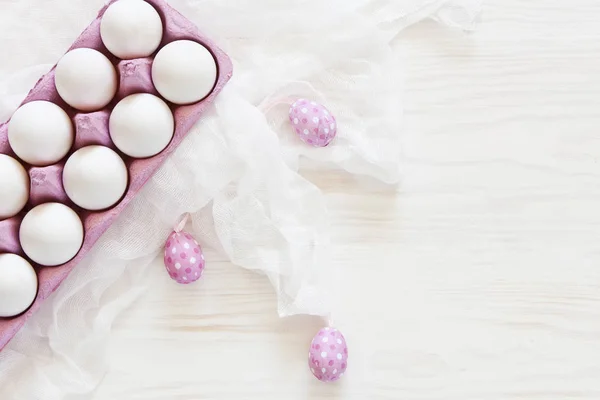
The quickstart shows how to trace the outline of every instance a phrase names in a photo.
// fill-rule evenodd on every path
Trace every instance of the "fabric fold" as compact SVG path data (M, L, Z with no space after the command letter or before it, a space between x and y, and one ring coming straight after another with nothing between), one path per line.
M184 213L191 213L192 232L203 246L214 248L237 265L266 275L277 293L279 315L309 314L327 316L331 312L328 218L324 200L318 188L296 173L300 167L334 168L393 184L400 180L400 146L402 102L401 64L388 43L405 27L429 16L459 29L471 29L481 11L479 1L305 0L286 2L270 0L170 0L171 4L217 41L234 60L234 78L180 146L97 243L92 251L0 354L0 399L84 399L100 382L107 368L104 351L113 320L148 287L147 273L153 259L160 254L167 235ZM7 120L37 79L53 64L102 5L100 0L78 3L35 0L9 3L0 16L0 34L4 56L11 59L0 67L0 118ZM312 149L298 142L286 125L288 98L296 96L310 97L325 104L337 116L341 131L335 142L325 149ZM8 75L11 68L33 62L47 63ZM165 284L171 284L166 273Z

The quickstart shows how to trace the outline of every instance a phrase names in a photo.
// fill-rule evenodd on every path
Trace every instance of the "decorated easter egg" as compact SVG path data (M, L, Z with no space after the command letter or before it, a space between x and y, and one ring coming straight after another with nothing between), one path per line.
M182 231L180 232L173 232L169 237L165 245L164 261L167 271L172 279L181 284L188 284L197 281L202 275L205 265L205 259L201 249L197 241L188 233Z
M336 381L342 377L347 369L348 351L345 339L341 332L334 328L327 327L320 330L313 339L309 351L309 367L314 376L321 381L326 382L331 382Z
M322 105L318 103L304 99L299 99L291 105L289 112L289 118L295 133L299 136L301 140L310 145L316 147L325 147L335 138L337 131L337 123L335 117Z

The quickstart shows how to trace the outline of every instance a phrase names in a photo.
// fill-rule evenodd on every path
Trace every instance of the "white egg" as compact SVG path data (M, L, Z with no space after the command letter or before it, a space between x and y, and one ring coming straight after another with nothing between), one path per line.
M59 161L67 154L71 147L74 139L74 130L72 122L66 112L56 104L46 101L32 101L21 106L13 115L8 125L8 139L11 147L17 156L27 163L36 166L45 166L53 164Z
M135 158L146 158L158 154L168 146L174 134L174 117L168 105L161 99L153 95L143 93L130 95L119 102L112 111L109 122L109 130L112 141L119 150L128 155Z
M59 203L48 203L37 206L28 212L21 223L19 237L23 250L30 259L43 266L56 266L64 264L76 256L82 246L84 235L83 226L79 217L71 208Z
M24 207L28 200L29 195L30 181L27 172L19 162L13 158L4 154L0 154L0 220L12 217L20 212Z
M159 51L154 60L152 70L152 77L155 87L162 96L169 101L176 104L190 104L200 101L212 92L217 78L217 66L214 58L210 51L199 43L187 40L179 40L165 46Z
M60 96L69 105L79 110L88 112L100 110L112 100L117 90L117 74L115 68L108 58L96 50L88 48L80 48L71 51L64 55L58 63L55 72L55 85Z
M103 146L94 145L80 149L70 156L65 165L63 173L63 186L68 197L80 207L89 210L102 210L112 206L120 200L126 190L128 181L128 172L125 164L119 155L111 149Z
M13 254L0 254L0 317L12 317L20 314L28 309L34 301L37 294L38 282L36 272L29 262L17 255Z
M163 31L162 21L157 11L144 0L121 0L109 6L102 18L101 25L101 37L104 44L112 54L122 59L132 59L150 56L158 47L162 39Z

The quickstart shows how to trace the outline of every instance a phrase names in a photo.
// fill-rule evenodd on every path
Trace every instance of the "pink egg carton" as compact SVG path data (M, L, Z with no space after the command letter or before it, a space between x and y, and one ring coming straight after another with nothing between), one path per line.
M33 167L23 163L30 175L31 189L29 202L25 209L17 216L0 222L0 253L12 253L25 256L20 246L18 232L23 215L34 206L48 202L61 202L71 207L77 212L84 224L85 234L83 245L77 256L66 264L56 267L44 267L33 264L38 274L39 287L36 299L27 312L12 318L0 318L0 351L10 341L26 321L57 288L88 252L148 180L180 143L232 76L233 67L230 58L212 41L201 33L195 25L171 7L163 0L145 0L158 11L162 19L164 34L159 50L165 45L176 40L192 40L202 44L211 51L217 63L218 73L216 85L209 96L196 104L180 106L169 103L174 115L175 129L174 137L168 147L158 155L145 159L133 159L119 152L128 167L129 175L129 186L122 200L111 209L100 212L92 212L80 209L67 198L62 183L62 171L66 158L79 148L94 144L107 146L118 152L111 140L108 130L108 119L111 111L118 101L130 94L139 93L158 94L153 85L151 77L152 57L130 60L121 60L111 55L102 42L100 35L100 24L103 14L110 5L119 0L112 0L100 11L98 16L75 41L69 50L83 47L96 49L108 57L115 65L120 77L120 87L114 100L103 110L91 113L82 113L69 107L59 96L55 87L55 67L40 79L24 100L23 104L36 100L50 101L62 107L72 118L76 134L74 145L69 154L59 163L46 167ZM9 146L7 134L9 121L0 125L0 152L18 159Z

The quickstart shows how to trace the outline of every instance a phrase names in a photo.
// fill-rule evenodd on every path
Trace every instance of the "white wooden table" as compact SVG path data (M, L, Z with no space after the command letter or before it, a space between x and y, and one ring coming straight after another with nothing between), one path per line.
M324 385L312 378L306 364L307 345L322 322L309 318L277 319L276 300L269 283L263 278L233 266L209 252L209 268L201 285L183 289L166 282L159 264L153 270L153 288L118 320L110 340L110 370L93 400L148 399L239 399L262 400L325 399L554 400L600 398L600 3L596 0L489 0L480 29L470 36L446 32L444 27L426 21L405 31L393 44L406 60L407 93L404 182L397 190L367 188L342 173L308 177L325 190L333 218L334 260L339 273L337 325L348 337L350 354L349 372L340 384Z

